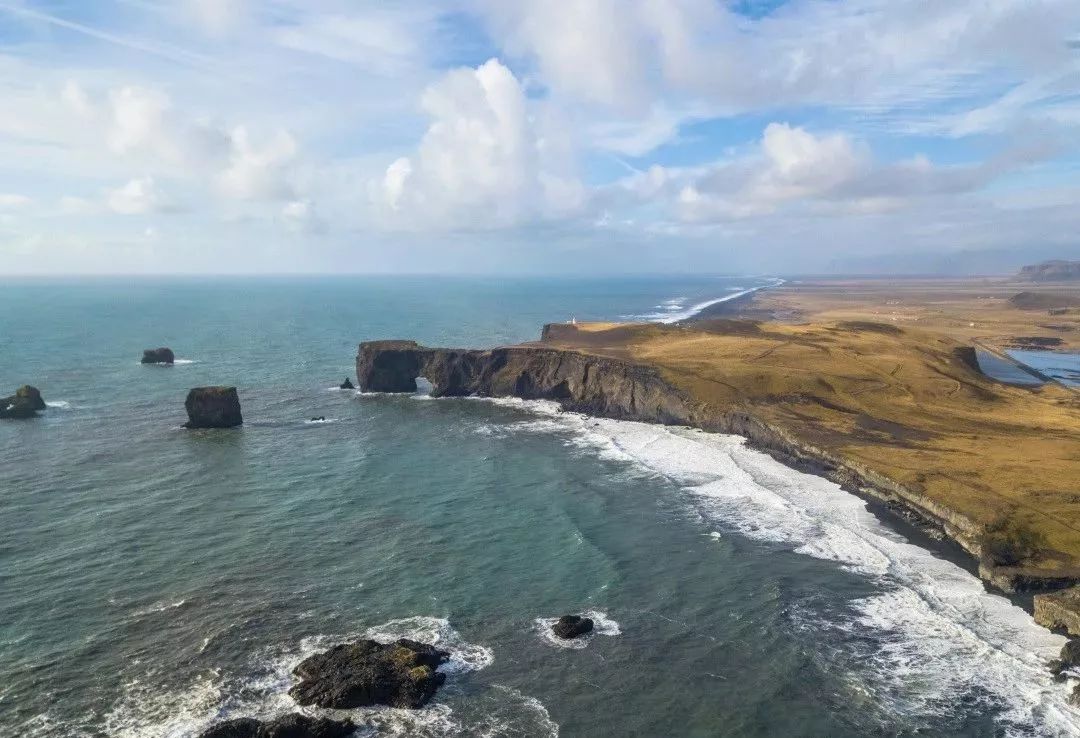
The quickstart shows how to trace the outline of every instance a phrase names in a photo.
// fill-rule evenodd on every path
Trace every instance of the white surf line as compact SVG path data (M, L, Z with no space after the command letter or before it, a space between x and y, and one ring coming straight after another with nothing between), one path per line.
M696 304L685 310L656 319L655 322L670 324L691 318L710 306L730 301L756 292L767 288L779 286L786 282L782 279L776 279L772 284L762 285Z

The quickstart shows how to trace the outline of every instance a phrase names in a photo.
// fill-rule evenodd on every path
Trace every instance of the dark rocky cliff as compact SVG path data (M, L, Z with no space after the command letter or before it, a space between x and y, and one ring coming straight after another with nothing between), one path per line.
M411 341L376 341L361 343L356 364L360 390L375 392L413 392L417 389L416 380L420 376L432 383L432 395L439 397L470 396L555 400L569 410L605 417L668 424L694 424L697 415L688 397L663 379L656 369L624 361L551 348L522 346L482 350L467 350L428 348Z

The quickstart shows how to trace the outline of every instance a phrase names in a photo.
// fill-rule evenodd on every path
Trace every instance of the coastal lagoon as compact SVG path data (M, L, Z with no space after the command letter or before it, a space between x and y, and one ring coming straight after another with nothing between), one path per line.
M11 281L0 292L0 390L35 383L51 406L40 420L0 424L0 735L186 737L224 717L273 715L291 709L289 671L304 655L347 638L410 636L452 651L447 684L423 711L353 710L362 735L476 736L713 735L1075 735L1080 717L1045 667L1064 643L947 556L920 546L831 483L787 469L734 437L577 416L545 403L373 395L335 389L352 368L358 340L411 337L429 345L492 346L536 338L544 322L566 320L669 319L704 303L770 282L766 279L489 280L433 278ZM247 421L241 430L183 431L183 398L189 386L236 383ZM601 627L571 648L547 636L546 621L566 612L591 612ZM140 366L142 348L169 344L181 360L173 367Z

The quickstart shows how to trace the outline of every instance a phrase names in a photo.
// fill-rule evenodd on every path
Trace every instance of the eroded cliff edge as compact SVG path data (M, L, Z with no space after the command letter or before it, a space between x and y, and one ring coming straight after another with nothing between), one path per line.
M360 343L356 366L361 391L397 393L417 391L416 378L429 380L435 397L511 397L557 401L563 409L606 418L693 427L712 432L735 434L790 467L827 477L847 490L885 503L898 515L920 526L940 531L979 558L981 525L932 499L850 459L813 444L762 418L752 402L734 402L723 405L699 400L669 379L670 374L658 367L627 359L538 344L479 350L429 348L412 341L375 341ZM1073 583L1073 577L1032 576L1010 568L982 565L982 576L1005 590L1053 588ZM554 338L549 327L544 338Z

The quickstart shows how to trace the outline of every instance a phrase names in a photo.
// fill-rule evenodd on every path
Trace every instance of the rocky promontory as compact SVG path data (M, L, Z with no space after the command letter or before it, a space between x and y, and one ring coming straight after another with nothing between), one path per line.
M196 387L189 391L185 403L185 407L189 420L184 426L189 429L208 428L228 428L242 425L243 421L240 404L236 388L225 386Z
M550 325L537 342L483 350L426 347L408 339L361 342L356 361L358 385L363 392L415 393L418 378L426 379L435 397L510 397L555 401L566 410L606 418L691 427L741 436L785 465L830 479L850 492L882 502L901 519L938 537L943 533L982 563L981 576L1006 591L1044 591L1080 582L1080 569L1049 547L1063 539L1053 520L1028 515L1025 507L998 504L1035 479L1065 485L1071 468L1064 460L1074 448L1067 392L1045 387L1039 395L999 387L962 359L963 346L951 340L869 321L799 325L733 320L714 320L679 326L644 324ZM1015 468L997 469L997 461L1017 457L1005 449L1026 448L1041 461L1021 477ZM1000 560L985 555L987 545L1000 543L1012 553ZM953 479L971 480L958 489ZM910 457L910 467L896 462Z
M14 394L8 397L0 398L0 419L26 419L36 417L39 411L46 409L46 405L38 389L29 385L23 385Z
M695 425L701 421L688 397L667 382L651 367L615 359L540 346L519 346L482 350L441 349L424 347L412 341L376 341L361 343L356 363L359 386L363 392L415 393L419 377L431 382L433 397L472 396L554 400L569 410L605 417L658 423Z

